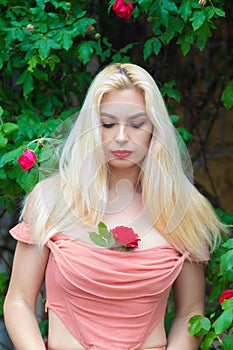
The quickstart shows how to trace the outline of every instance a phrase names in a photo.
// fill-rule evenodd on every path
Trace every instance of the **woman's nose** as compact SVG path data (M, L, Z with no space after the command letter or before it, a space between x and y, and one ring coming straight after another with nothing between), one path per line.
M118 124L117 131L117 136L116 134L117 141L122 142L124 142L128 140L128 138L127 125L122 123L123 124Z

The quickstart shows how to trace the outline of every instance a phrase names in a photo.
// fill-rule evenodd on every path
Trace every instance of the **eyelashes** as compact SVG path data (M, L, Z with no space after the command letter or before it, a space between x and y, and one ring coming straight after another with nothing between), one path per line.
M105 128L111 128L116 124L114 123L102 123L102 126Z
M136 129L141 128L144 124L144 122L141 122L137 123L130 123L129 125L134 128ZM102 123L102 127L106 128L110 128L108 129L115 127L113 126L117 125L117 123Z

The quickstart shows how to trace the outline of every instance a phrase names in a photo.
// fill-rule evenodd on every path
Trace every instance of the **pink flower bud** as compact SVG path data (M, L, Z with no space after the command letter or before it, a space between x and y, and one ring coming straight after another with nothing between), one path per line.
M29 32L32 32L34 30L34 26L32 24L28 24L26 28Z
M33 167L36 162L37 158L34 152L34 151L27 149L24 150L24 155L22 155L18 158L18 162L24 171L25 170L27 172Z
M204 6L206 4L206 0L199 0L199 4L202 6Z

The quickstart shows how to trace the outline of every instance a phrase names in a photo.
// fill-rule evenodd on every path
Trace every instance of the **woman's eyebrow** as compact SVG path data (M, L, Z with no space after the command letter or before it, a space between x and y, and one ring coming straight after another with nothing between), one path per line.
M139 112L137 113L136 113L128 117L128 119L133 120L131 119L135 119L142 116L146 116L146 113L144 112ZM117 117L113 115L106 112L101 112L101 116L105 116L110 118L113 119L117 119Z

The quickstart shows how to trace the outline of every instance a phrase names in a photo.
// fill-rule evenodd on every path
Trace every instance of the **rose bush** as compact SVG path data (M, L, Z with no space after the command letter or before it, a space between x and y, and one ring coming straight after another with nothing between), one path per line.
M51 0L33 2L29 0L24 1L24 5L15 6L14 0L0 2L1 15L0 44L0 120L0 186L1 190L0 205L12 213L20 198L24 195L35 185L40 177L40 170L27 172L27 179L18 172L17 159L25 147L33 140L52 136L58 125L67 118L79 110L93 76L99 68L113 62L132 62L140 64L156 75L156 79L162 83L162 92L169 105L170 112L174 113L174 103L179 102L182 97L178 90L183 88L187 91L183 79L181 84L177 84L175 80L167 82L166 78L172 76L167 69L163 75L163 57L173 57L172 48L176 47L176 52L187 56L193 49L204 50L208 39L212 36L217 23L221 23L225 15L224 0L208 1L204 7L196 0L179 2L170 0L162 1L143 0L139 1L112 1L98 3L93 7L92 2L84 0L67 2ZM224 106L231 109L233 86L232 80L226 85L225 72L218 80L219 88ZM113 8L126 18L132 15L134 21L120 22L113 16ZM180 126L178 130L186 141L191 141L193 136ZM181 77L177 58L175 78ZM181 72L185 71L184 65L187 60L183 57ZM125 31L123 36L122 25L126 25ZM222 53L223 57L230 57L227 53ZM225 63L219 71L224 72ZM144 30L140 30L142 22ZM209 108L205 102L207 113ZM48 166L49 160L45 160Z
M130 19L132 16L133 9L133 5L132 5L131 1L120 0L116 0L113 5L113 9L120 18L126 19Z
M79 110L96 70L113 62L131 62L142 65L160 82L163 95L167 101L172 120L179 119L179 131L192 149L192 140L194 139L193 155L203 153L214 123L233 106L232 52L229 42L232 19L232 0L202 0L162 1L147 0L133 1L133 12L128 7L127 16L132 15L134 21L120 21L112 10L116 0L97 2L86 1L26 0L16 5L15 0L4 1L0 3L1 16L0 39L0 166L0 207L11 213L15 213L18 203L47 173L48 169L54 169L54 147L42 140L52 137L58 126ZM205 332L202 348L212 346L211 339L223 348L230 339L228 311L231 299L223 301L222 306L217 303L223 289L232 289L232 257L230 248L221 247L211 257L207 271L207 278L212 290L208 300L206 313L211 325L210 330ZM32 140L41 144L37 152L37 164L28 171L19 171L17 160L25 148L30 147ZM103 244L115 243L111 234L104 232L105 237L97 235ZM220 317L220 322L216 323L217 334L212 324ZM185 116L180 118L176 116L177 110ZM197 136L200 129L202 137L201 143ZM9 267L4 277L10 274ZM130 1L123 1L129 7ZM6 252L13 248L6 246ZM4 286L9 282L5 278ZM198 76L201 75L201 85ZM171 75L175 79L170 81ZM225 19L226 14L230 19ZM199 144L203 146L198 149Z
M206 304L206 316L196 315L191 318L189 322L190 322L189 332L193 335L202 336L203 340L199 348L203 350L215 349L232 350L233 338L232 328L233 326L233 249L233 238L223 237L223 242L220 243L216 250L212 255L207 267L206 278L207 276L207 285L212 288ZM225 222L232 225L233 221L231 216L231 221Z

